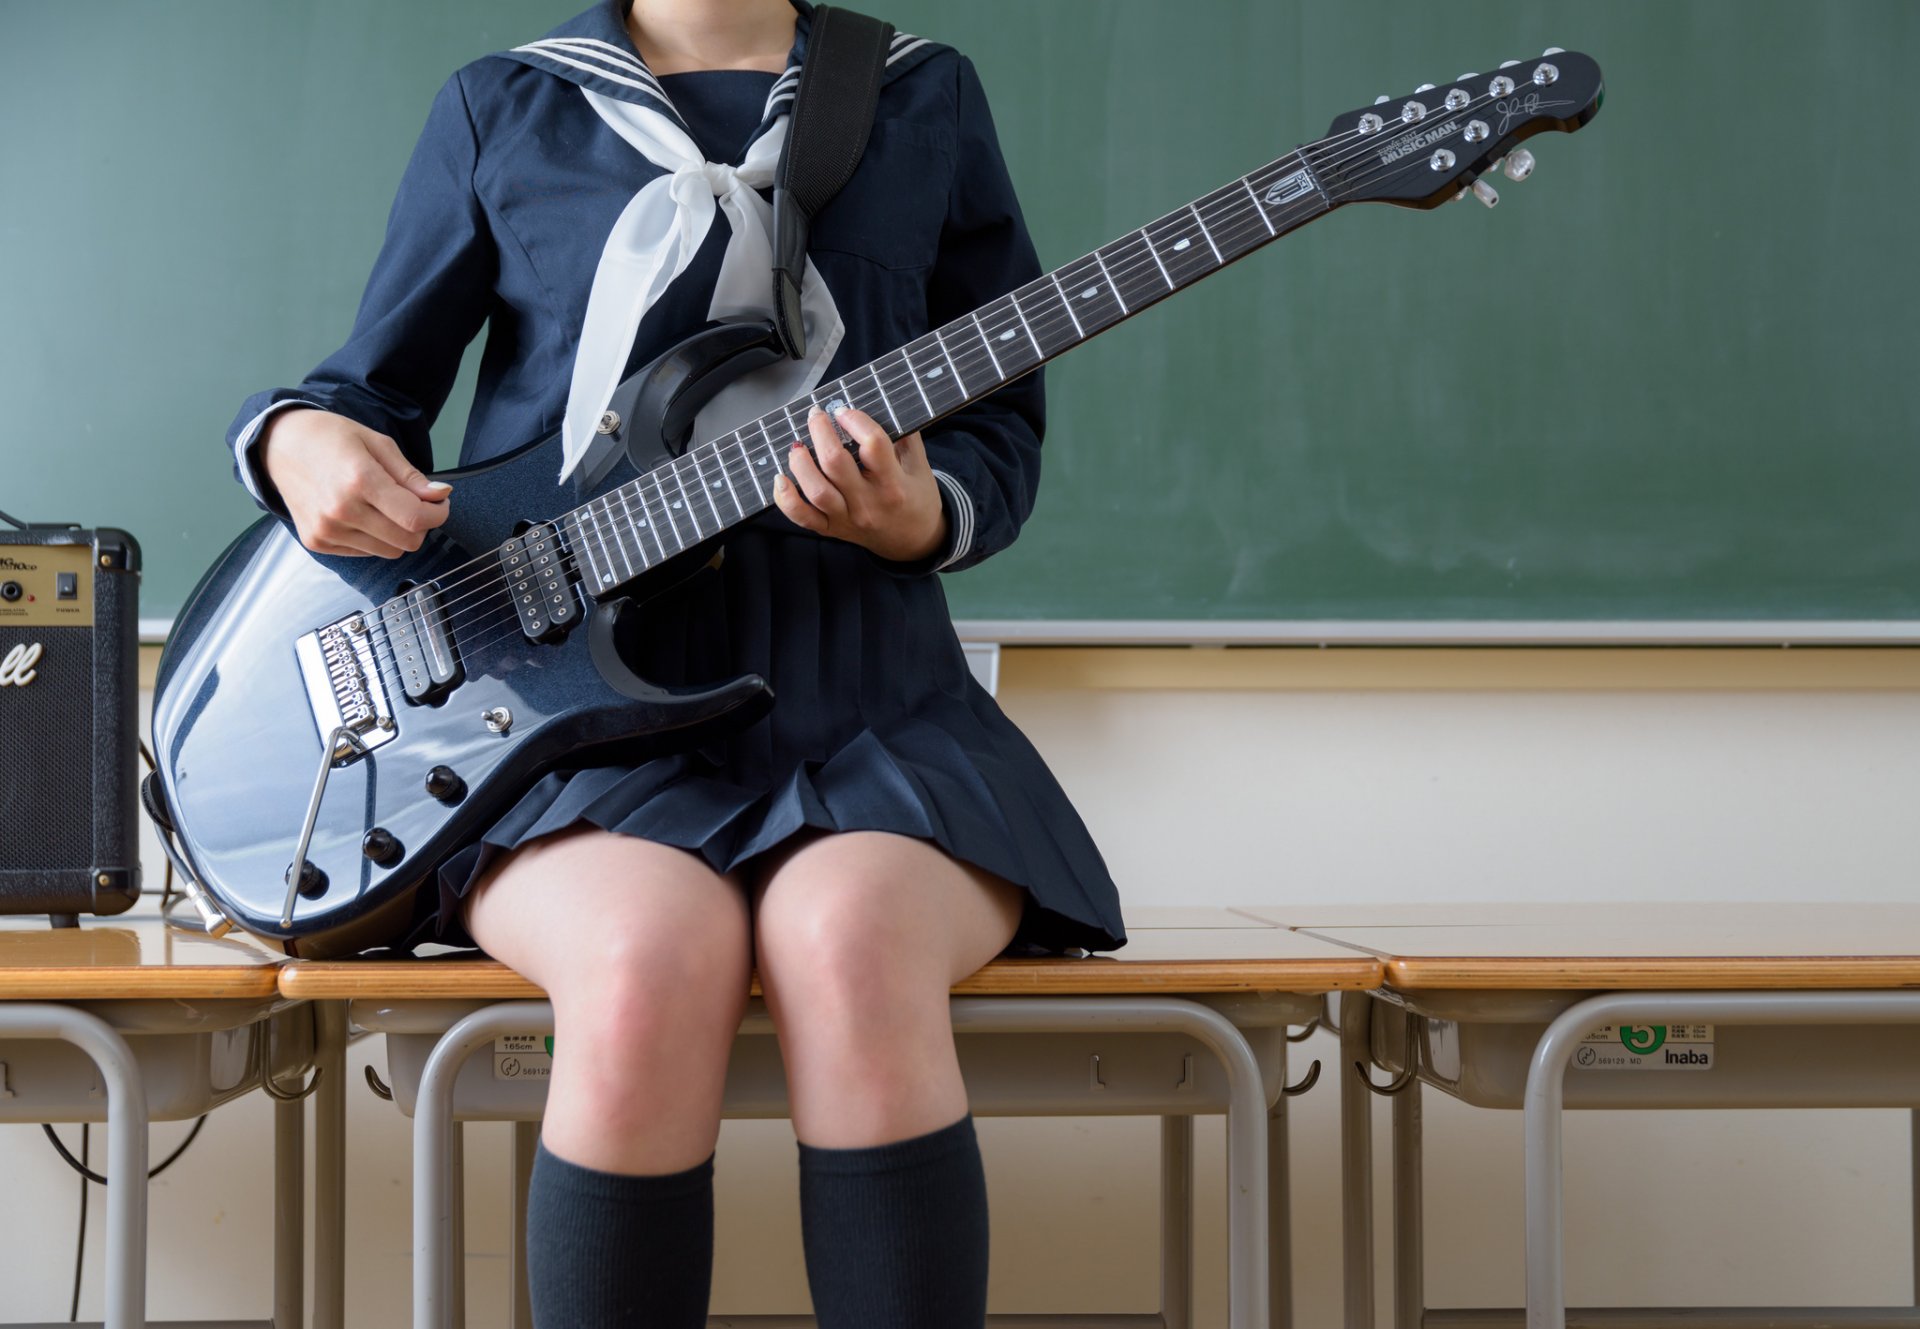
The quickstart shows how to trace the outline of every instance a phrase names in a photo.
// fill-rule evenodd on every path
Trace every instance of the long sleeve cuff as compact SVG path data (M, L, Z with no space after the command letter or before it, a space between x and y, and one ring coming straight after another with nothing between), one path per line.
M941 571L965 557L972 547L972 538L975 525L975 505L962 483L950 473L935 469L933 473L937 482L946 521L946 532L941 545L928 555L916 560L894 560L874 555L876 562L893 575L910 578Z
M238 477L257 503L267 510L285 516L285 509L276 490L267 476L257 449L268 423L277 413L290 409L326 409L317 402L297 398L273 402L251 419L236 435L234 443L235 466Z

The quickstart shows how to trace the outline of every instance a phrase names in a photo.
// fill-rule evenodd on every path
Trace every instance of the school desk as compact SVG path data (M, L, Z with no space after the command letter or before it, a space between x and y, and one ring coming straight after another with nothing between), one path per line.
M77 928L51 929L44 917L0 917L0 1123L107 1122L106 1191L106 1329L145 1329L148 1138L150 1122L190 1119L258 1087L275 1096L273 1318L245 1323L295 1329L302 1324L304 1207L304 1094L297 1088L317 1064L313 1015L278 994L279 955L237 937L218 940L168 927L157 917L87 920ZM325 1260L340 1268L339 1174L324 1155L316 1187L317 1282L327 1283ZM329 1097L339 1110L343 1062L335 1061ZM317 1134L338 1139L338 1119L322 1116ZM339 1319L316 1314L316 1324L338 1329Z
M1378 958L1386 971L1382 989L1340 1003L1346 1232L1347 1325L1367 1329L1373 1324L1370 1189L1369 1065L1392 1076L1396 1326L1492 1327L1521 1321L1514 1309L1427 1309L1423 1288L1420 1093L1424 1084L1480 1107L1521 1108L1525 1114L1526 1324L1529 1329L1563 1329L1568 1318L1611 1326L1702 1324L1716 1327L1845 1325L1857 1329L1920 1324L1920 1307L1567 1309L1564 1304L1561 1111L1565 1108L1881 1107L1913 1110L1920 1102L1920 989L1920 904L1806 904L1474 905L1422 907L1414 925L1395 924L1391 907L1289 907L1246 912Z
M991 1317L995 1326L1186 1326L1190 1325L1192 1116L1224 1112L1227 1123L1229 1323L1232 1329L1267 1329L1288 1324L1285 1103L1287 1027L1316 1020L1328 991L1363 991L1380 983L1379 962L1354 950L1218 909L1141 910L1128 914L1130 945L1110 956L996 960L955 988L952 1009L972 1110L979 1115L1156 1115L1162 1118L1162 1311L1136 1315ZM353 1025L386 1034L392 1097L414 1117L415 1329L441 1329L461 1323L459 1121L515 1120L515 1326L526 1326L523 1253L517 1247L536 1122L545 1102L544 1037L553 1031L551 1007L540 990L493 961L452 957L390 962L293 962L280 973L283 995L325 1002L347 1000ZM773 1030L756 990L730 1059L723 1112L732 1117L784 1117L787 1100ZM711 1324L776 1329L812 1323L806 1316L724 1316Z

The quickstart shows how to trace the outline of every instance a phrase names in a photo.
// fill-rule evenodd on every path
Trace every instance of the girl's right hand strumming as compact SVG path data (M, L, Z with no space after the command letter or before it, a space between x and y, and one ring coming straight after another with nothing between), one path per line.
M450 485L429 479L406 459L392 439L345 417L311 407L284 411L268 421L261 463L279 493L304 547L314 552L331 555L396 557L419 548L425 533L447 520Z

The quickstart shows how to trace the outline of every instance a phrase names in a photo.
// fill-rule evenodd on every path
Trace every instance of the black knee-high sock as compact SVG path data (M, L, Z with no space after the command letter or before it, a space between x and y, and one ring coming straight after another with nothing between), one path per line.
M930 1134L870 1148L832 1149L799 1144L803 1243L808 1277L819 1329L982 1329L986 1312L989 1232L985 1178L971 1114Z
M599 1171L563 1160L542 1145L537 1149L528 1198L527 1245L531 1302L538 1329L704 1329L708 1310L713 1258L713 1158L686 1171L656 1176L630 1176Z

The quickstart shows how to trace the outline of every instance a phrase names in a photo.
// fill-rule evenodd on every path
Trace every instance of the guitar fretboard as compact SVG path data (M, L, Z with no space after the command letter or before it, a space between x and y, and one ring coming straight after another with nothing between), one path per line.
M860 408L899 439L966 406L1248 253L1331 210L1336 202L1313 165L1316 143L1280 159L902 346L719 438L708 441L567 513L559 523L573 548L588 594L603 593L771 506L774 482L793 443L805 439L807 410L842 403Z

